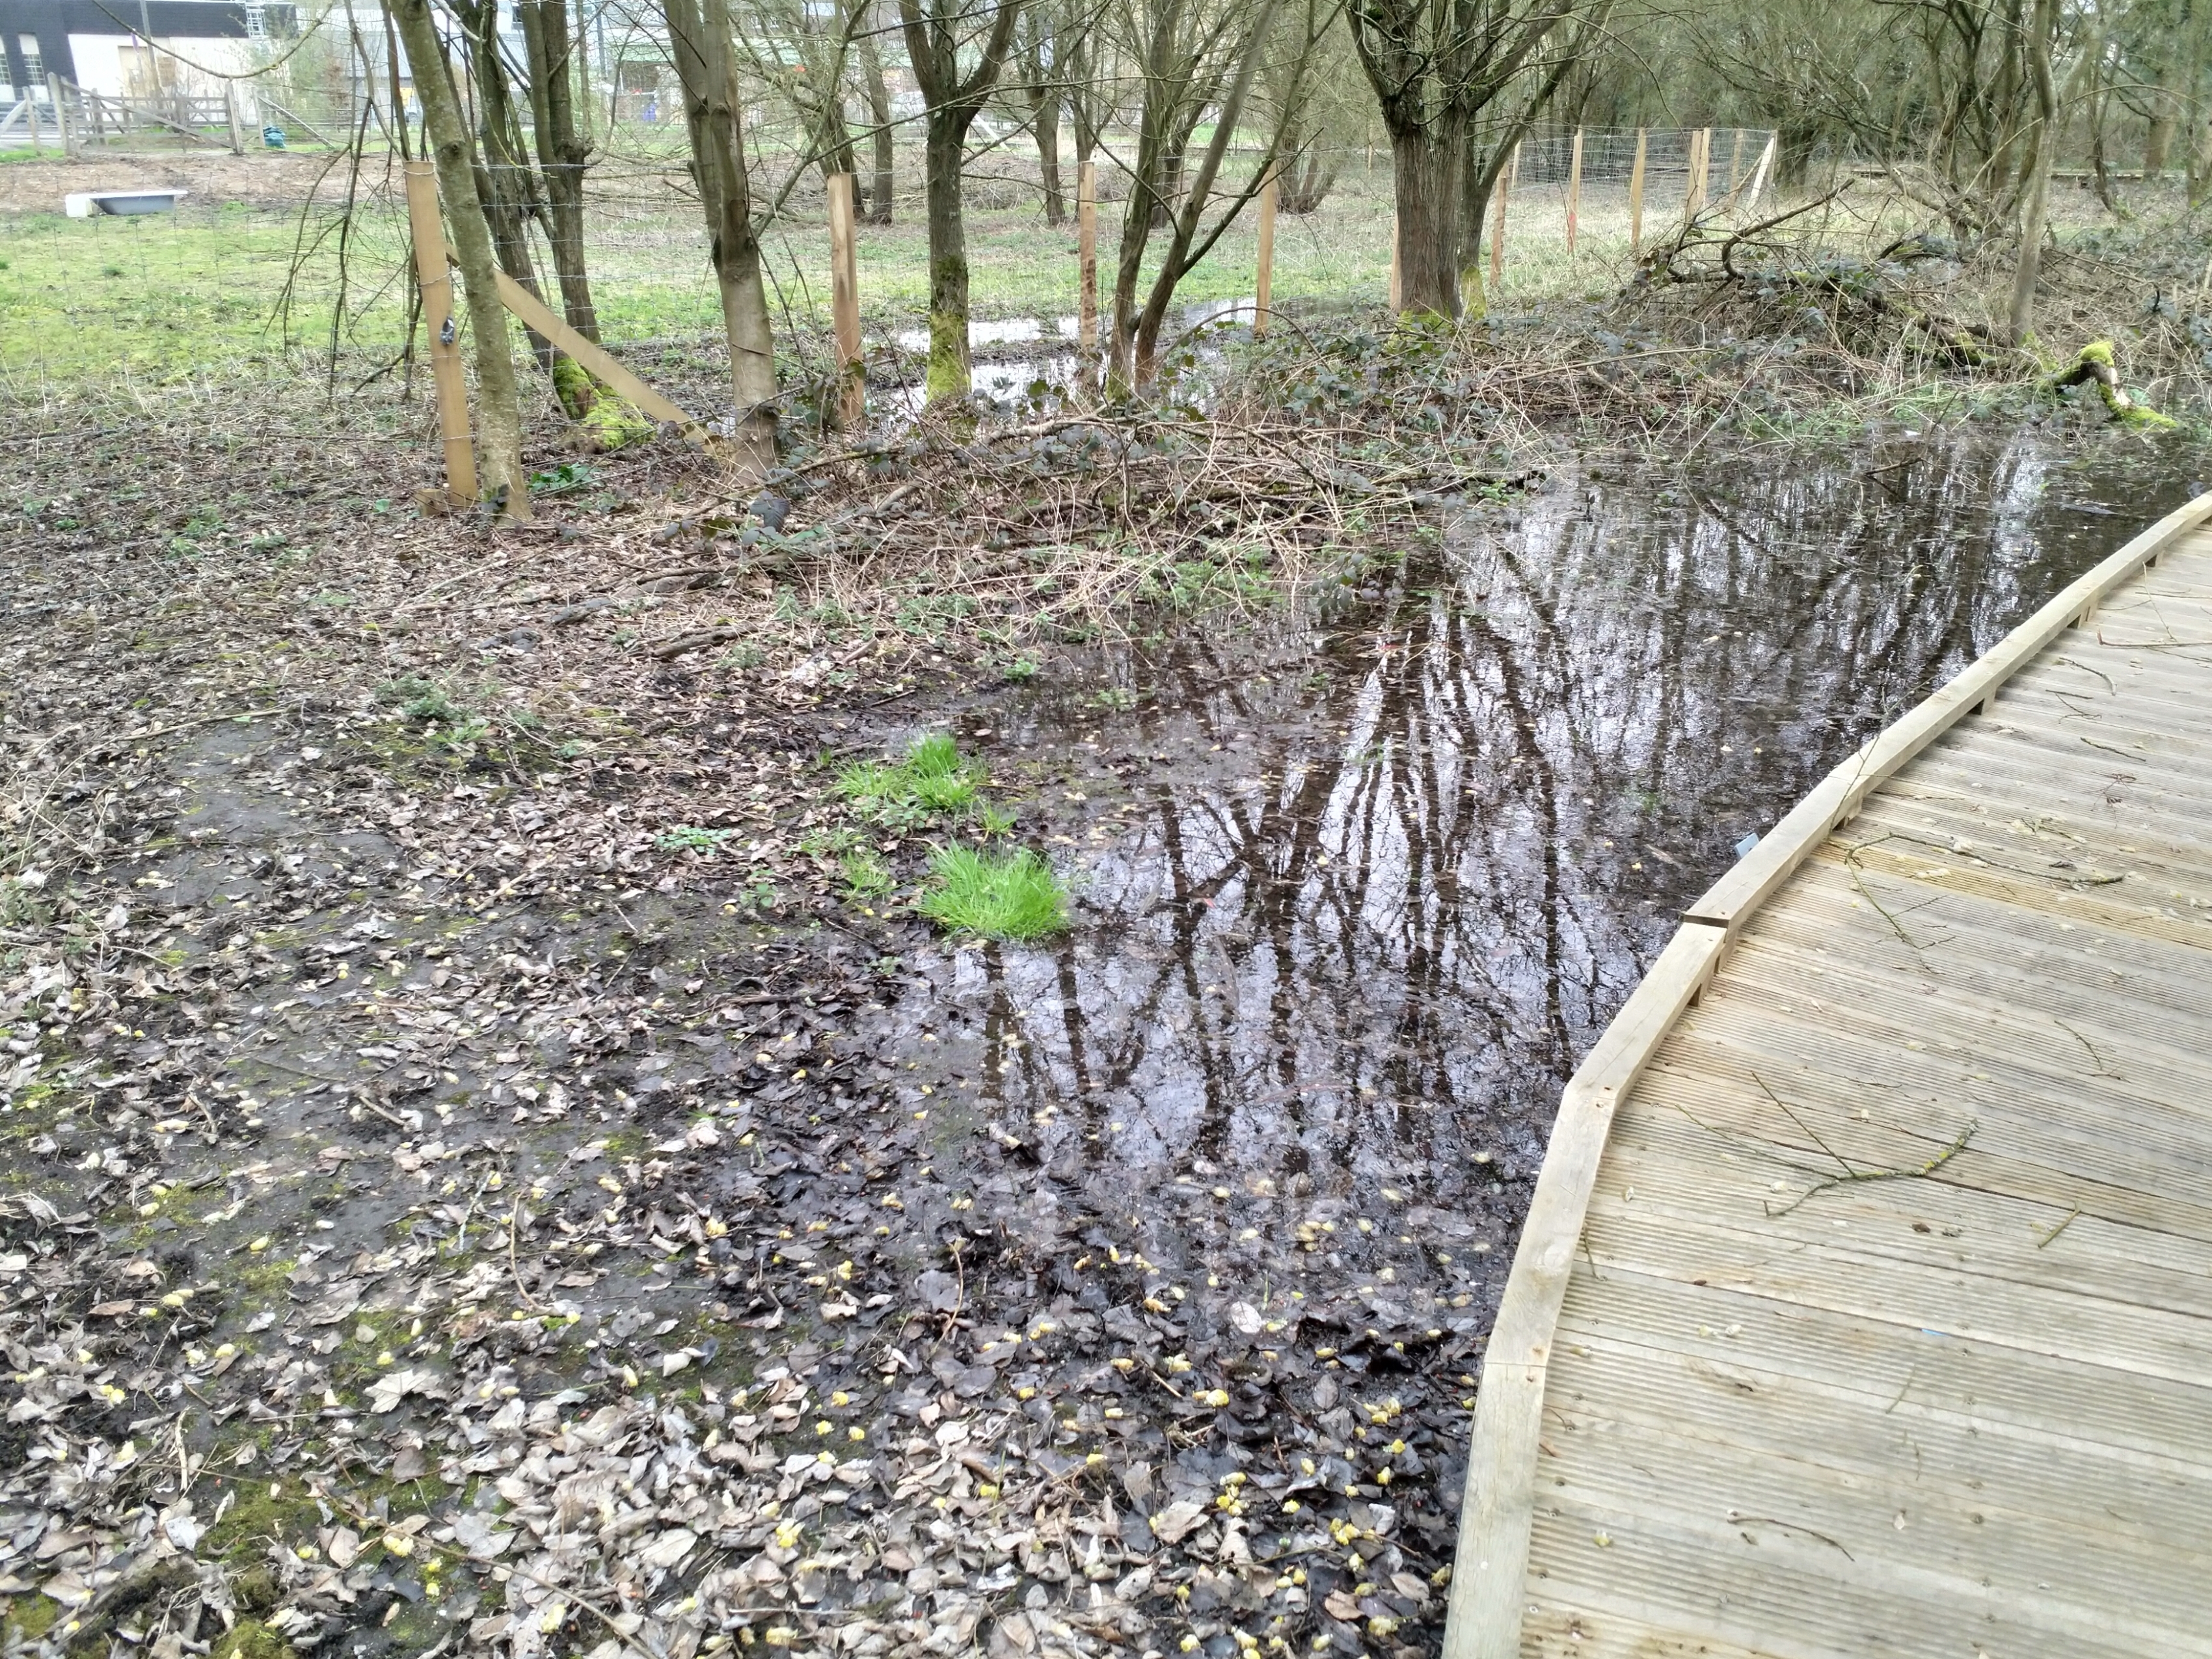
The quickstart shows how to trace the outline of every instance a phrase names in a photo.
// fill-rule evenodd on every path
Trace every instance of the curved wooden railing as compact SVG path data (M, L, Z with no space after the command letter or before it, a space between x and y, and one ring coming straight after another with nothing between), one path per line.
M1521 1650L1538 1443L1553 1339L1615 1109L1679 1018L1714 974L1735 931L1838 829L1855 817L1866 797L1968 714L1988 709L2003 684L2070 627L2087 624L2112 591L2152 565L2168 544L2212 518L2212 493L2172 512L2073 583L1960 673L1838 765L1685 913L1682 925L1567 1084L1483 1362L1443 1648L1444 1659L1516 1659Z

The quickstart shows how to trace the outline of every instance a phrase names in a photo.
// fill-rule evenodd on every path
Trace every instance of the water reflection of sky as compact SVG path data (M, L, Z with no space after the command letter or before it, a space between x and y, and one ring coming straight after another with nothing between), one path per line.
M1045 791L1081 901L1077 929L1049 949L965 949L921 964L933 985L893 1019L957 1011L917 1072L1043 1145L1055 1170L1107 1191L1219 1172L1259 1196L1322 1200L1393 1182L1464 1237L1517 1221L1518 1200L1492 1183L1533 1171L1562 1082L1674 928L1673 916L1842 754L1978 654L2044 599L2190 489L2173 464L2059 462L2027 442L1996 450L1900 443L1817 467L1794 459L1698 474L1568 479L1515 507L1462 512L1439 549L1256 641L1191 641L1098 659L1094 678L974 711L984 754L1003 776L1039 762L1056 771Z

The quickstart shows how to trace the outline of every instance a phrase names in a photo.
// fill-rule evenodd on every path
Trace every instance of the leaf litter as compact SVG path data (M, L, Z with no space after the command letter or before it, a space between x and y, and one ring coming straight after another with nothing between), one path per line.
M8 598L0 829L0 1340L9 1367L0 1450L0 1583L10 1653L692 1655L764 1645L804 1654L1418 1653L1440 1629L1468 1402L1489 1297L1403 1283L1346 1202L1211 1186L1205 1158L1147 1199L1048 1158L1030 1131L951 1109L958 1079L886 1009L921 986L933 936L911 911L842 904L806 841L837 817L822 757L852 759L885 680L839 682L842 659L672 665L623 617L653 607L665 540L617 501L599 520L492 539L470 521L385 519L367 481L410 466L366 434L356 449L174 441L150 491L118 447L65 457L70 486L34 503ZM896 696L963 683L927 642L894 635ZM918 872L923 843L876 823L862 830ZM710 629L711 593L666 627Z

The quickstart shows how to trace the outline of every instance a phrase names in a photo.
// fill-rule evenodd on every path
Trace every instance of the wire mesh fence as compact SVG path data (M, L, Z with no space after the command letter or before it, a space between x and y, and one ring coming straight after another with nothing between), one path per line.
M191 374L254 362L323 361L330 380L404 372L417 314L398 155L388 150L291 162L294 200L224 200L226 183L158 217L65 222L51 212L14 217L7 231L13 269L1 273L0 374ZM1620 283L1632 252L1630 194L1640 143L1644 236L1677 224L1694 204L1698 154L1705 153L1706 205L1716 212L1748 213L1754 192L1771 190L1771 133L1748 129L1711 133L1591 131L1565 132L1524 138L1503 189L1503 292L1492 303L1601 293ZM586 180L586 261L600 339L646 372L710 392L726 354L707 229L688 173L680 125L620 124ZM1047 222L1041 167L1030 137L1018 131L974 156L965 185L975 349L980 361L1029 359L1073 343L1079 295L1076 224ZM1394 216L1389 152L1350 145L1301 157L1302 177L1320 189L1310 212L1283 212L1276 222L1270 307L1286 320L1382 305L1389 296ZM825 187L798 132L766 129L752 134L763 253L781 344L799 370L826 367L831 285ZM918 375L928 308L929 264L918 144L897 146L889 225L863 224L858 253L865 341L878 376ZM1180 286L1169 335L1249 320L1254 310L1258 214L1250 204ZM1097 155L1101 307L1109 312L1135 144L1118 134ZM561 273L538 220L525 217L522 246L538 290L559 310ZM1223 200L1249 190L1265 151L1233 146L1215 185ZM1064 144L1060 197L1073 213L1076 172L1073 142ZM222 155L203 165L268 175ZM535 179L503 179L526 202ZM373 130L375 119L356 105L348 118Z

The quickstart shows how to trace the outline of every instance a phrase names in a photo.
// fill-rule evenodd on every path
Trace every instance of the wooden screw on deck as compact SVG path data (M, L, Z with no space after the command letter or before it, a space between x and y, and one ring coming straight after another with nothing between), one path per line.
M1640 255L1640 250L1647 151L1647 131L1638 128L1637 135L1637 144L1629 188L1629 199L1632 254Z
M453 286L440 214L435 162L426 160L406 162L404 171L410 222L425 319L430 336L429 352L439 410L441 434L448 493L457 503L475 501L479 493L470 430L464 367L453 319Z
M831 288L839 380L838 419L842 427L857 428L865 415L865 373L857 293L857 262L854 176L839 172L828 179L829 217L831 246Z
M1255 278L1255 306L1253 330L1255 337L1266 334L1270 319L1272 275L1279 194L1279 178L1272 170L1261 191L1259 201L1257 265Z
M1577 240L1580 183L1582 175L1584 143L1583 129L1578 127L1572 135L1570 171L1566 202L1566 250L1571 257L1575 250Z
M1084 161L1078 167L1079 259L1079 339L1080 350L1088 353L1097 350L1098 314L1097 291L1096 163Z

